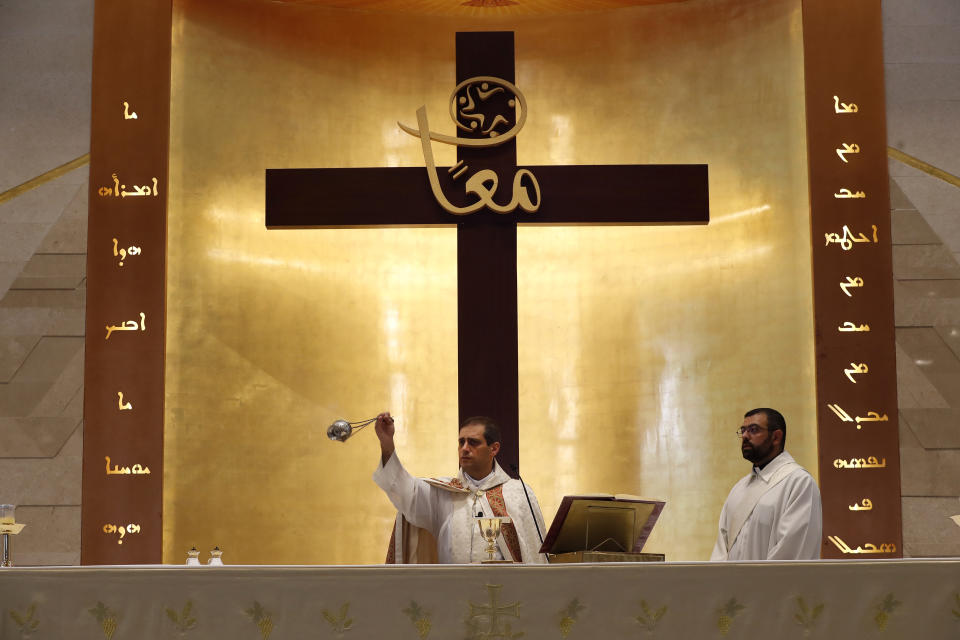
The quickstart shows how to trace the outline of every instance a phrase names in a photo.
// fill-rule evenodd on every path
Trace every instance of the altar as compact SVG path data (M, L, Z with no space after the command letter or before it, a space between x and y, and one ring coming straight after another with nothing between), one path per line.
M960 633L960 559L744 563L611 563L552 566L495 565L420 566L113 566L61 568L12 568L0 572L1 638L151 639L160 638L437 638L758 638L862 638L880 635L892 638L956 639Z

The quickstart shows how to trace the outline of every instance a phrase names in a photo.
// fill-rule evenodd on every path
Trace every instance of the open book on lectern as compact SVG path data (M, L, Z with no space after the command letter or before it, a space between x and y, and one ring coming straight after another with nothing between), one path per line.
M590 495L564 496L539 552L552 555L595 552L619 554L636 554L640 553L665 505L665 501L624 494L588 494Z

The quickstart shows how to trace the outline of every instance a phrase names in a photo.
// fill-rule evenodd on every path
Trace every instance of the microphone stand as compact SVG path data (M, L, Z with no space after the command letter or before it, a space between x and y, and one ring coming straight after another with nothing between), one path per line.
M533 519L540 543L542 548L543 543L543 539L532 504L529 494L526 487L525 483L519 473L517 465L511 462L509 465L512 471L517 475L517 479L521 482L528 504L532 519ZM547 554L543 554L546 558L549 564L549 557Z

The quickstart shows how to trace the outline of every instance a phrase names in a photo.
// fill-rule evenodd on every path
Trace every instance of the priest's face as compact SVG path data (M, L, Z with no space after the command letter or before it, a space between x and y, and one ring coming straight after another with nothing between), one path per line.
M761 412L745 418L742 425L741 444L742 457L756 465L762 465L770 461L780 453L780 443L782 439L782 431L770 431L766 414Z
M470 424L461 428L459 432L458 447L459 463L464 472L477 480L482 479L492 471L495 457L500 447L500 443L496 442L488 446L484 433L484 427L480 424Z

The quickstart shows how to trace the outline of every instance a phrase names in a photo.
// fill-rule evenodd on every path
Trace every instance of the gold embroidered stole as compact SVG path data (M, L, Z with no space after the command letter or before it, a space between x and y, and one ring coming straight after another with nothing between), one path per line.
M511 521L510 523L504 523L501 527L501 534L511 553L515 562L523 562L518 534L514 525ZM496 517L510 517L507 512L503 494L503 485L499 485L486 491L485 495Z

